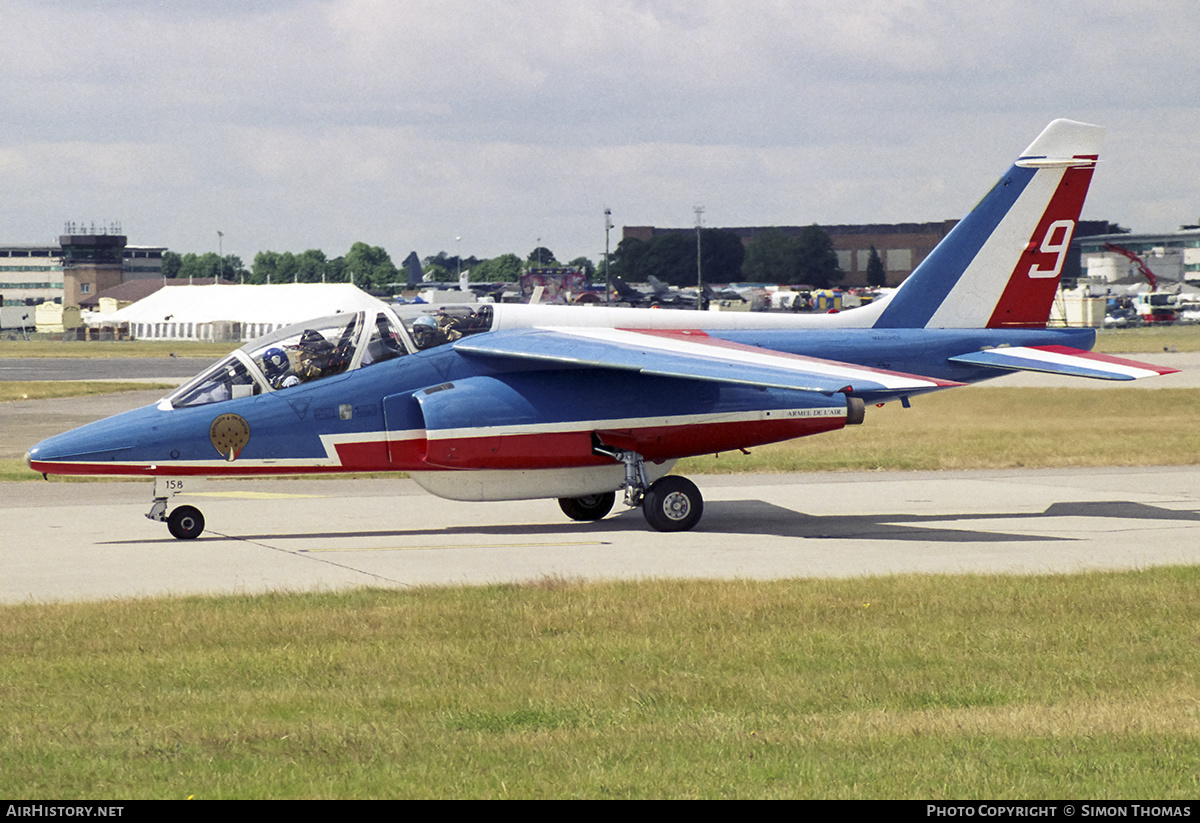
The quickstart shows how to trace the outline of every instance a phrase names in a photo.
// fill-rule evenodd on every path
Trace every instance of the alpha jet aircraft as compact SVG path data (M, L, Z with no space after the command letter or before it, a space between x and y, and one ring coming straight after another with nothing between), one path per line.
M700 519L704 501L692 481L668 473L675 460L827 432L863 421L866 405L901 400L1023 369L1123 381L1173 371L1090 352L1096 335L1089 329L1046 329L1047 319L1098 155L1102 128L1060 119L1050 124L971 212L889 298L836 314L804 315L659 311L631 308L506 305L419 310L401 317L388 308L339 314L276 332L233 352L158 403L39 442L26 456L30 467L42 473L157 477L150 518L167 522L173 536L192 539L203 531L204 516L191 505L168 510L169 486L190 475L268 475L323 472L403 471L433 494L462 501L557 497L566 516L584 521L605 517L622 489L626 505L641 507L651 527L664 531L690 530Z

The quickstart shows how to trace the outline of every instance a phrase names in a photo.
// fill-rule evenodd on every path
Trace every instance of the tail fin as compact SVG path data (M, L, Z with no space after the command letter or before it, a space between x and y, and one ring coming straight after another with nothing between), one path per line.
M401 264L407 268L407 276L406 287L411 290L421 285L423 281L423 272L419 257L416 251L412 251Z
M1062 119L1051 122L979 204L951 231L894 294L878 318L875 327L898 328L955 328L1042 327L1047 321L1062 270L1091 179L1104 129L1097 126Z

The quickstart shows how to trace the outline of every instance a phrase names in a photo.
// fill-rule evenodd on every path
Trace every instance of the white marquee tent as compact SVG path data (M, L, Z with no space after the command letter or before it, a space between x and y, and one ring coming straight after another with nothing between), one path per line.
M90 324L108 326L128 324L130 336L139 339L236 341L253 339L279 327L339 312L377 311L384 303L351 284L283 284L279 285L227 285L175 286L160 289L147 297L117 312L93 317Z

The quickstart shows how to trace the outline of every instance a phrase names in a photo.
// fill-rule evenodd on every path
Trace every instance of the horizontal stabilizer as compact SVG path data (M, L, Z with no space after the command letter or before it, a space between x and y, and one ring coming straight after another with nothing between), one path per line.
M868 396L877 393L917 393L962 384L926 377L783 353L713 338L701 331L657 331L598 328L531 328L510 330L463 339L453 344L459 353L479 356L529 360L565 368L597 368L625 370L655 376L824 393L850 392Z
M1044 346L1040 347L1014 347L996 348L948 358L953 362L1006 370L1018 370L1110 380L1130 380L1178 372L1178 370L1063 346Z

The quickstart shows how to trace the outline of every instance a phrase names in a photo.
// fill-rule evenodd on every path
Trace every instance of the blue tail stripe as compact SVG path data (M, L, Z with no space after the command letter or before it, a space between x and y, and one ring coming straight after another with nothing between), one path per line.
M924 328L986 242L1021 195L1036 173L1036 169L1022 168L1014 165L983 199L938 245L909 277L884 310L875 324L875 328Z

